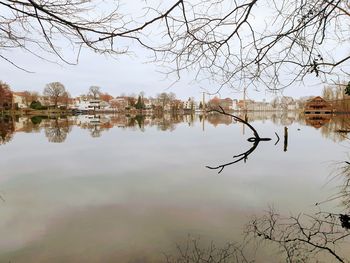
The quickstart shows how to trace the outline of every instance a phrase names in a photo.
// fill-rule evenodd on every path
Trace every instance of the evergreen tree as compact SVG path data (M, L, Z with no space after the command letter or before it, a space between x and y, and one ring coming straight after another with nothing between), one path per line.
M136 109L143 109L144 107L141 97L142 96L138 96L138 98L137 102L135 106Z
M350 80L347 85L345 90L345 94L350 95Z

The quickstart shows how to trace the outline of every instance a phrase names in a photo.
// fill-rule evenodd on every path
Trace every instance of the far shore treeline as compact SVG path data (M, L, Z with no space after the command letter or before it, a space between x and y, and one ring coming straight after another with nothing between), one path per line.
M190 113L198 111L202 112L209 109L221 107L226 111L302 111L308 101L315 96L302 97L298 99L284 96L276 96L271 102L261 101L254 101L250 99L243 100L238 98L220 98L219 94L210 98L204 96L197 101L192 96L186 100L179 100L173 92L168 93L164 92L159 94L155 97L146 97L144 91L138 94L134 94L114 96L102 90L100 86L91 86L87 89L86 93L76 97L72 97L69 92L63 84L59 82L53 82L46 84L42 92L30 91L22 91L16 92L6 83L0 80L0 114L10 113L34 115L38 114L42 115L59 113L60 114L70 114L76 112L91 112L136 113L154 114L166 112L180 113ZM331 103L336 112L350 112L350 82L331 86L324 86L322 95L323 99Z

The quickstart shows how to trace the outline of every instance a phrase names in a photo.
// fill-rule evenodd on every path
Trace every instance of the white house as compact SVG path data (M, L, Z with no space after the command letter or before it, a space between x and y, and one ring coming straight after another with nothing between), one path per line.
M17 108L27 108L25 97L25 94L22 92L13 92L13 104L17 106L19 107Z
M101 101L97 99L89 99L85 100L79 99L81 100L77 100L74 108L80 110L85 111L89 111L96 110L101 108Z

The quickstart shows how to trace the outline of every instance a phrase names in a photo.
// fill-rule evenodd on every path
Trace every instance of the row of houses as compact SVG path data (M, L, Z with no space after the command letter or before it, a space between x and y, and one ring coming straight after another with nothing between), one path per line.
M67 98L59 101L58 106L80 111L104 111L123 112L127 111L140 110L148 112L167 111L165 112L176 111L204 111L209 109L221 107L226 111L293 111L297 111L304 108L304 105L290 97L282 97L276 104L276 101L272 102L247 100L240 100L228 98L221 98L215 97L206 102L202 101L197 103L193 98L183 101L178 99L156 98L141 98L141 104L139 103L137 98L129 96L119 96L114 98L112 97L107 100L85 96L84 95L74 98ZM30 103L25 92L12 92L12 104L14 108L24 109L29 107ZM39 96L35 99L45 106L50 106L51 102L50 98L42 96Z
M154 98L142 98L140 104L137 104L137 100L133 97L123 96L119 96L108 101L104 101L99 99L94 99L84 98L80 97L73 99L72 104L69 105L69 108L84 111L94 110L95 111L106 111L121 112L133 110L152 111L178 111L183 110L194 111L198 109L198 104L194 100L190 98L186 101L182 101L177 99L164 101L166 100Z
M239 100L228 98L223 99L215 97L207 102L197 102L190 98L188 100L184 101L178 99L168 100L165 101L158 98L142 98L142 105L141 109L145 111L170 111L174 110L178 111L182 110L187 111L200 111L221 107L227 111L240 111L244 110L251 111L273 111L286 109L290 111L299 109L298 105L294 101L287 104L280 104L277 106L267 102L258 102L251 100ZM70 98L63 102L59 102L59 106L82 111L113 111L122 112L126 110L131 110L136 107L136 99L133 97L121 96L105 101L100 99L88 98L85 96L81 96L74 98ZM28 108L28 102L23 92L13 92L13 103L16 107L21 109ZM36 99L43 105L48 106L50 105L50 99L46 97L40 96Z
M221 106L224 110L233 111L256 111L260 112L279 111L297 111L302 108L301 104L297 101L290 97L282 97L278 102L278 103L262 101L256 101L248 99L246 100L242 100L232 99L228 98L222 99L215 97L206 104L210 107L216 107Z

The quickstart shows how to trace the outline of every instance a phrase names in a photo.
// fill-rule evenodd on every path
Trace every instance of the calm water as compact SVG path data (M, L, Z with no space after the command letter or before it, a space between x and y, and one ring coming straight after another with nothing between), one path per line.
M204 243L212 241L219 246L229 242L241 243L246 225L253 216L262 216L271 205L282 214L314 213L320 210L314 205L338 193L342 178L331 176L337 173L339 162L348 160L348 141L343 133L335 133L337 129L349 128L347 119L306 120L297 115L261 114L247 115L248 119L262 137L272 137L271 141L261 142L246 160L227 166L219 175L217 170L210 170L205 166L217 166L233 161L232 157L250 149L254 145L247 140L253 133L229 117L212 115L205 118L201 116L152 117L100 116L82 116L58 119L32 118L2 118L0 122L0 194L3 199L0 203L0 262L164 262L164 254L177 254L176 246L183 244L190 238L200 239ZM281 262L274 250L266 246L255 256L248 248L247 257L256 257L257 262ZM338 200L322 204L322 209L333 213L345 211L344 205ZM284 126L288 127L288 146L284 147ZM281 140L275 145L277 138L275 131Z

